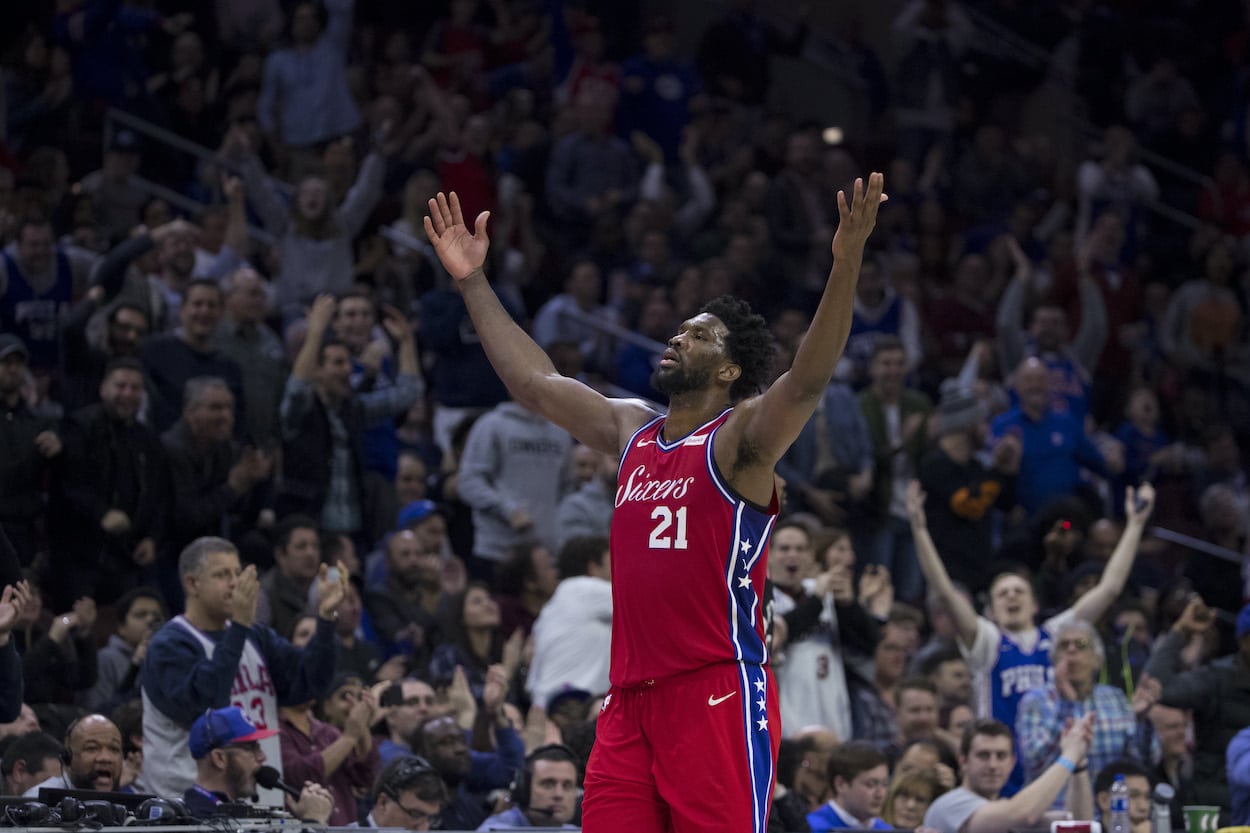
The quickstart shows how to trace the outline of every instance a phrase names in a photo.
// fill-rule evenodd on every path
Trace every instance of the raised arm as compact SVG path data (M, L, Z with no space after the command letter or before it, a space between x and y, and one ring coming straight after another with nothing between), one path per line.
M426 232L445 269L456 281L487 357L515 400L569 431L581 442L602 452L618 456L624 439L655 415L646 405L634 400L611 400L578 381L560 375L546 354L507 313L482 271L489 245L487 230L489 212L479 213L472 231L466 226L457 195L453 192L448 196L441 193L429 202L430 213L425 219Z
M1154 505L1155 491L1149 482L1137 488L1127 487L1125 498L1126 525L1123 533L1107 563L1098 584L1080 597L1071 608L1076 618L1095 623L1121 594L1130 572L1148 519Z
M941 562L940 556L927 528L927 520L924 507L926 496L918 480L912 480L907 488L906 504L919 564L929 585L945 602L954 620L959 641L966 646L973 646L977 631L977 615L971 604L955 587Z
M1037 823L1051 806L1059 792L1069 783L1072 773L1058 760L1049 766L1034 780L1010 798L991 801L980 808L965 823L962 833L993 833L1019 826L1030 826ZM1061 756L1078 766L1084 762L1093 733L1093 726L1096 715L1092 711L1066 728L1060 741ZM1089 778L1083 774L1078 777Z
M839 225L832 242L834 264L811 324L797 351L791 367L760 396L742 403L738 407L743 413L740 441L754 450L770 470L796 438L813 413L830 380L844 349L852 324L854 295L866 242L875 225L879 206L886 198L882 173L871 173L866 187L863 179L856 179L850 202L844 191L838 191Z

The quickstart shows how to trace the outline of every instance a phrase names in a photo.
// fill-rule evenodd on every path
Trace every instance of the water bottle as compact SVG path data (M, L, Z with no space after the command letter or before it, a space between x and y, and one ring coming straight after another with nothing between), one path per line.
M1175 790L1171 785L1165 782L1161 782L1155 786L1153 794L1152 811L1152 833L1171 833L1172 827L1170 812L1171 803L1175 795Z
M1123 775L1117 774L1110 790L1109 833L1131 833L1131 827L1129 815L1129 807L1128 788Z

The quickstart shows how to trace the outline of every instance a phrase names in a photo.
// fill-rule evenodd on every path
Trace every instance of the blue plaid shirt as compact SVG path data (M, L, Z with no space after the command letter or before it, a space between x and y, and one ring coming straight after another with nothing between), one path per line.
M1095 685L1090 698L1077 702L1062 699L1054 683L1025 694L1019 705L1016 723L1016 732L1027 783L1034 780L1059 757L1061 735L1067 719L1078 720L1091 710L1097 714L1092 741L1088 751L1088 777L1092 780L1099 770L1114 760L1123 757L1136 757L1137 719L1123 690L1107 685ZM1066 788L1056 799L1054 807L1062 807Z

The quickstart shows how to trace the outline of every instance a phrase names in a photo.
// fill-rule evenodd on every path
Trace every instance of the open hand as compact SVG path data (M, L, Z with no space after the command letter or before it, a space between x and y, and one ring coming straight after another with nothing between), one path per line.
M490 213L486 211L479 214L475 221L475 229L471 232L465 223L458 195L453 191L449 197L440 191L435 198L429 200L429 212L424 221L427 237L432 243L443 266L455 280L462 281L482 269L489 247L487 228Z
M837 198L839 214L839 224L832 242L832 252L835 259L849 255L859 257L867 240L875 225L880 204L889 198L883 191L885 179L881 173L875 172L870 174L866 188L862 177L855 180L852 195L849 203L845 191L838 191Z
M319 600L318 615L325 619L331 619L334 615L347 593L348 572L344 563L340 560L336 565L337 576L331 577L329 565L321 564L317 580L317 591Z

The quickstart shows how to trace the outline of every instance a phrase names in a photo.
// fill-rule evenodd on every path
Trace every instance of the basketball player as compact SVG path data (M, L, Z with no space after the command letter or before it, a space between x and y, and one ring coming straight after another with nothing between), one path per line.
M425 227L443 265L458 284L484 350L514 399L573 433L583 444L621 458L611 535L613 601L611 685L597 722L597 738L585 778L584 827L589 831L691 832L711 830L762 833L766 828L780 730L775 689L767 668L763 613L767 542L779 508L772 469L813 413L845 345L864 246L883 200L883 175L874 172L866 185L857 179L852 196L838 192L840 222L832 243L834 264L808 332L787 372L761 394L773 353L766 323L743 302L719 298L678 327L660 361L652 382L670 397L668 414L658 414L639 400L611 400L577 381L560 375L547 356L505 312L482 270L488 248L486 211L468 229L455 193L430 201Z

